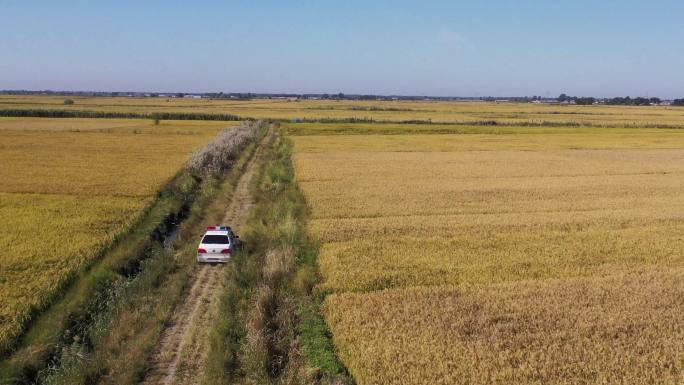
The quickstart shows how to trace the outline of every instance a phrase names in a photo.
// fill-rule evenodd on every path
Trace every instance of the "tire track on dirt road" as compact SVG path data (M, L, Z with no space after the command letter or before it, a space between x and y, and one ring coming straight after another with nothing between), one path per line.
M190 280L190 287L185 298L175 308L166 328L162 333L149 361L147 374L142 384L151 385L198 384L201 382L208 350L208 337L211 330L212 322L217 317L216 304L223 285L224 269L220 266L202 265L196 267ZM250 189L251 182L254 176L257 162L265 146L269 144L273 134L271 128L259 144L235 188L231 202L226 212L223 223L231 226L239 234L246 221L248 212L254 204Z

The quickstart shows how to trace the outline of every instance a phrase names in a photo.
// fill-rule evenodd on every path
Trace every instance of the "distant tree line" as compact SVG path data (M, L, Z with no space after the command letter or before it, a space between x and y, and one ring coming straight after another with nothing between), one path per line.
M597 99L593 97L585 97L569 96L563 93L558 96L557 101L561 103L570 102L572 102L579 105L591 105L597 102Z
M596 98L592 97L578 97L575 99L575 103L579 105L592 105L596 102Z
M189 93L177 92L169 93L147 92L106 92L92 91L10 90L0 90L0 95L38 95L76 97L163 97L182 98L189 95L215 99L229 99L246 100L258 98L272 99L285 98L331 100L377 100L392 101L396 100L405 101L425 100L438 101L505 101L526 103L535 102L558 102L562 103L569 102L582 105L586 105L598 103L612 105L624 105L641 106L661 103L662 99L655 97L648 98L642 97L618 97L602 99L593 97L585 97L569 96L564 93L557 97L525 96L493 97L489 96L475 97L450 97L393 95L353 94L338 93L334 94L323 93L319 94L270 93L227 93L221 92ZM684 106L684 99L675 99L672 105L677 106ZM65 104L70 104L65 99Z
M632 98L628 96L624 97L618 97L602 99L601 104L612 105L644 106L651 105L656 105L661 103L661 99L656 97L647 98L643 97ZM573 102L579 105L589 105L597 103L599 100L593 97L583 97L569 96L563 93L557 99L558 102Z
M528 103L531 102L544 100L544 98L540 96L519 96L497 97L489 97L491 96L484 97L480 97L479 100L485 101L492 102L500 100L504 100L512 102Z
M85 91L69 91L33 90L0 90L0 95L20 95L29 96L36 95L59 96L122 96L126 93L120 92L107 92Z
M340 93L322 93L318 94L312 93L257 93L245 92L239 93L233 92L229 93L219 92L190 93L178 92L141 92L137 91L123 92L81 91L26 90L0 90L0 95L31 95L83 97L168 97L181 98L187 95L200 96L205 98L222 99L241 99L245 100L257 98L262 98L266 99L277 98L315 99L326 100L404 100L408 101L419 100L453 101L458 100L483 100L483 97L467 97L403 95L348 94Z
M245 120L239 116L231 114L197 113L156 112L150 113L122 112L88 111L56 110L44 109L0 109L0 116L7 117L35 117L58 118L108 118L117 119L121 118L128 119L178 120L203 120L226 121L234 121Z
M607 99L605 100L605 104L616 105L622 105L643 106L655 104L660 104L662 99L655 97L649 98L641 97L631 98L628 96L626 97L618 97Z

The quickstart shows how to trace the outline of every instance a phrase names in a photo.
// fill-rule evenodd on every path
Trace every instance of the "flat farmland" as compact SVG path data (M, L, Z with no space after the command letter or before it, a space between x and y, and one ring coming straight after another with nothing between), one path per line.
M427 135L417 133L349 134L350 127L305 127L299 134L294 124L288 128L295 145L294 159L297 181L311 209L309 232L321 242L318 264L323 279L318 289L327 294L323 310L341 358L358 384L592 384L596 383L673 384L684 382L684 323L679 316L684 309L684 134L679 130L558 128L509 128L504 132L492 132L485 127L461 134Z
M635 127L639 128L654 127L684 128L684 108L652 106L640 107L608 106L543 105L528 103L503 103L432 101L361 101L339 100L305 100L291 101L283 99L254 99L246 100L224 99L202 99L159 97L155 98L111 97L72 97L74 104L64 105L65 97L45 96L15 96L1 95L0 100L0 110L56 110L131 113L231 114L244 118L289 120L368 120L399 123L411 121L418 122L488 125L580 126L611 127ZM376 130L385 130L381 125Z
M152 201L157 191L179 171L190 153L210 140L227 123L215 122L182 122L164 121L156 125L151 121L67 119L1 118L0 124L0 220L5 228L0 233L0 350L5 349L21 331L34 312L48 305L58 290L140 217Z

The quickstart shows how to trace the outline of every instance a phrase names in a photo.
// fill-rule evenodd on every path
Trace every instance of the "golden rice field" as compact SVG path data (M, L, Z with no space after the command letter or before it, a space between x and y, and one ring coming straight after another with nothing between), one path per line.
M64 105L65 97L51 96L18 96L0 95L0 109L50 109L88 111L151 113L157 112L203 113L232 114L247 118L267 119L372 119L378 121L393 121L397 122L416 120L465 124L470 123L496 122L500 124L538 124L546 122L556 124L578 124L621 127L658 126L684 127L684 108L652 106L640 107L605 106L543 105L524 103L503 103L424 101L353 101L313 100L291 101L280 99L264 99L242 100L217 99L148 98L104 97L69 97L76 102L72 105Z
M35 309L45 306L66 281L100 253L113 239L131 226L141 215L152 200L155 193L180 170L190 153L211 139L227 123L215 122L162 122L158 126L149 121L117 120L0 118L0 222L4 228L0 232L0 351L16 337Z
M324 312L340 357L358 384L684 384L684 184L684 131L642 129L522 128L493 133L487 131L442 135L407 134L391 135L343 135L351 128L306 127L301 133L291 126L297 180L311 208L310 231L321 243L319 266L323 279L318 289L326 293Z

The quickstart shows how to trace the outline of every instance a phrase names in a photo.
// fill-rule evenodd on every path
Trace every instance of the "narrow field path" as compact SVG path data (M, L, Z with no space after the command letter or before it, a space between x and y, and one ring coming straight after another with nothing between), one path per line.
M216 303L223 286L224 271L223 266L199 265L195 269L190 280L190 287L185 297L174 310L167 327L162 333L148 364L148 372L142 384L149 385L199 384L201 382L208 348L208 337L212 327L212 321L217 318ZM226 212L223 223L232 227L239 235L246 221L248 212L254 204L250 191L250 185L255 173L257 161L266 145L270 142L273 133L270 129L257 148L237 184L230 204Z

